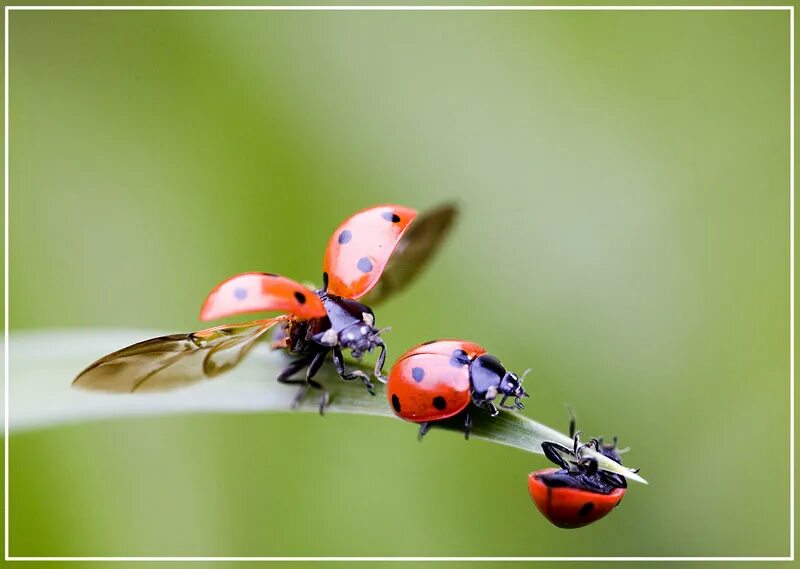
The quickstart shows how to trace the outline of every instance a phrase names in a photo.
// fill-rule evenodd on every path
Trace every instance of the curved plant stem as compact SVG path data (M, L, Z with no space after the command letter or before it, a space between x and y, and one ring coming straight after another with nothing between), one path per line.
M43 332L12 332L10 342L10 379L9 424L12 432L44 428L61 424L143 415L210 412L233 413L256 412L293 412L292 403L298 387L279 384L274 378L288 361L284 353L270 351L266 345L257 346L243 363L227 374L184 389L163 393L109 394L72 389L70 385L76 374L95 359L121 347L160 334L131 330L59 330ZM555 441L571 448L571 438L520 413L502 412L493 419L486 413L475 413L470 437L489 441L541 454L541 442ZM340 379L331 365L326 364L315 377L331 391L331 401L325 413L355 413L395 418L387 402L383 386L377 383L375 396L369 395L360 381L347 382ZM597 453L590 453L604 469L619 473L633 480L646 483L640 476ZM294 412L318 412L319 397L313 392ZM462 420L450 420L435 425L442 429L462 431Z

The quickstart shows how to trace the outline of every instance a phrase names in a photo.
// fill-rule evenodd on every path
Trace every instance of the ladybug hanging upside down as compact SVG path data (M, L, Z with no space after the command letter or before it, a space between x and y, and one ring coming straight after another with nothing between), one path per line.
M575 432L575 421L573 417L570 422L570 435L573 439L573 449L553 442L543 442L541 446L545 456L560 467L540 470L530 473L528 477L529 492L538 510L553 524L562 528L577 528L587 525L604 517L620 503L627 489L627 482L624 476L600 469L596 459L584 456L585 449L591 449L622 465L620 453L617 449L617 437L613 438L612 444L605 444L603 438L592 438L588 443L580 444L579 438L580 432Z

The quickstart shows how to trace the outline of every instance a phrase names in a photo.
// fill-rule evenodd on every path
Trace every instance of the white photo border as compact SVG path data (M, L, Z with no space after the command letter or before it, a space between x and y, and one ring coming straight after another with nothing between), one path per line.
M795 211L794 188L795 163L794 126L794 6L680 6L676 5L650 6L600 5L544 6L483 5L461 6L354 6L348 5L326 6L43 6L4 6L4 299L4 561L218 561L298 561L367 562L390 561L406 562L427 561L588 561L608 562L649 561L742 561L747 562L770 561L786 562L795 560L795 524L794 347L795 343L794 318L794 259ZM785 11L789 13L790 61L789 77L790 89L789 135L790 163L790 248L790 482L789 494L790 520L790 544L788 556L746 557L705 556L619 556L593 557L589 556L479 557L422 556L370 557L347 556L331 557L206 556L200 557L184 556L64 556L60 557L10 556L9 545L9 94L9 17L11 11L521 11Z

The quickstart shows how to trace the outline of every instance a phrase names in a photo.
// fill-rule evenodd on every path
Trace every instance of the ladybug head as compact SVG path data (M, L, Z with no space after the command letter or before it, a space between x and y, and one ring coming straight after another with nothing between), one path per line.
M504 395L500 402L500 406L504 408L512 408L523 409L524 405L521 401L521 397L529 397L529 395L524 389L522 385L523 378L532 370L528 369L523 374L521 378L516 374L512 372L507 372L502 379L497 390ZM506 398L514 397L514 405L505 405Z
M341 346L351 350L351 354L355 359L360 360L367 353L371 353L377 346L385 350L385 345L381 337L381 333L390 329L378 329L366 322L348 327L339 334L339 339Z

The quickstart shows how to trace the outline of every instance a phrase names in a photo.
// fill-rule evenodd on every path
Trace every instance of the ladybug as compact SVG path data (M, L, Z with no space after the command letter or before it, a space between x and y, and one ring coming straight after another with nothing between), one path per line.
M370 305L383 300L401 289L411 281L442 243L457 215L455 206L446 204L418 218L416 210L397 205L381 205L357 212L342 223L332 234L325 253L321 289L313 290L291 279L271 273L247 272L232 277L215 286L202 305L199 320L206 321L252 312L281 311L283 315L269 319L219 326L191 333L165 336L141 342L103 357L81 372L73 382L74 386L95 390L125 392L169 389L218 375L238 364L268 331L277 328L272 347L284 349L296 357L277 377L279 382L304 384L294 401L298 405L312 387L322 390L320 413L329 401L328 391L313 378L330 353L340 377L347 380L359 379L374 396L370 375L358 370L347 371L342 351L348 350L357 361L375 349L381 349L374 370L374 378L385 381L382 371L386 356L386 348ZM291 379L292 375L305 369L304 378Z
M596 459L582 456L584 448L592 448L613 461L622 464L615 436L612 444L604 443L603 438L591 439L589 443L579 444L579 432L575 433L575 423L574 418L570 421L570 436L574 440L572 450L553 442L543 442L541 446L545 456L560 467L543 469L530 473L528 477L529 492L538 510L553 524L562 528L578 528L589 524L605 516L620 503L627 489L627 482L624 476L599 469Z
M464 412L464 431L467 438L472 426L471 407L486 409L494 418L499 412L493 401L500 397L498 406L505 409L524 409L521 398L529 396L522 387L522 379L515 374L506 370L499 360L477 344L460 340L438 340L421 344L405 352L392 367L387 384L387 397L396 415L408 421L420 423L419 435L420 439L428 432L434 423L454 416ZM513 404L505 404L510 397L514 399Z

